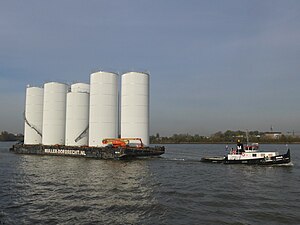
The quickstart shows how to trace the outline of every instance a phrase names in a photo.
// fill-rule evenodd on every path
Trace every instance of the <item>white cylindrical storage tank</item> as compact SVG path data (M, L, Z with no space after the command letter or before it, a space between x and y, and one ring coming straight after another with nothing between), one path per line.
M71 92L84 92L89 93L90 91L90 85L85 83L74 83L76 84L72 84L71 87Z
M71 91L67 95L66 119L66 128L65 145L70 146L88 146L88 137L89 115L89 93L85 91L86 92L81 92L77 89L72 89L73 85L72 84ZM87 83L85 86L87 89L87 86L89 91L89 85ZM73 84L77 86L79 85Z
M118 75L114 73L99 71L91 74L90 79L90 101L89 124L89 146L104 146L101 141L106 138L117 138L118 134Z
M27 87L26 92L25 112L24 117L25 121L24 134L24 144L41 144L42 142L42 134L43 112L43 104L44 90L43 88L35 87Z
M147 73L133 72L129 72L122 75L121 101L121 138L141 138L145 146L149 146L149 76Z
M66 98L68 87L66 84L55 82L44 83L44 97L43 120L43 131L42 144L47 145L54 145L58 144L63 146L65 142L65 132L66 110Z

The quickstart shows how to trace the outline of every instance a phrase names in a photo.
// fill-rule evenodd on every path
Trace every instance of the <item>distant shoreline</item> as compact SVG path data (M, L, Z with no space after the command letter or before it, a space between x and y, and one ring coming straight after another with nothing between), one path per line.
M173 144L217 144L232 145L236 145L236 143L230 142L187 142L173 143L168 142L164 143L149 143L155 145ZM261 142L258 144L300 144L300 142L287 142L289 143L283 142Z
M168 142L164 143L149 143L153 145L157 145L174 144L180 144L178 145L183 144L217 144L232 145L236 145L236 143L228 142L185 142L175 143ZM258 144L300 144L300 142L288 142L290 143L282 142L261 142ZM18 140L0 140L0 142L16 142L20 140Z

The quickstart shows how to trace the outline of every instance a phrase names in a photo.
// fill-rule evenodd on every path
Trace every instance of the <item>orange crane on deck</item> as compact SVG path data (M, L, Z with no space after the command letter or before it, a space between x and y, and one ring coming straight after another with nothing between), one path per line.
M141 138L106 138L108 139L103 139L102 142L104 144L111 145L115 148L116 148L120 147L125 148L129 147L130 141L137 141L141 142L134 147L139 148L143 148L144 146L144 145ZM131 145L130 147L132 147Z

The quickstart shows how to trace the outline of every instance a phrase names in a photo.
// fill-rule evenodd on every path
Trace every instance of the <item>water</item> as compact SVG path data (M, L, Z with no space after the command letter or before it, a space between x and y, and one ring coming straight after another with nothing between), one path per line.
M111 161L66 157L22 155L17 155L9 152L8 148L12 143L0 143L0 224L176 224L300 224L300 145L291 145L293 166L272 166L268 167L258 166L209 164L199 162L201 156L225 154L225 145L166 145L168 151L160 158L153 158L128 161ZM287 148L283 145L262 145L260 149L271 150L277 150L283 153Z

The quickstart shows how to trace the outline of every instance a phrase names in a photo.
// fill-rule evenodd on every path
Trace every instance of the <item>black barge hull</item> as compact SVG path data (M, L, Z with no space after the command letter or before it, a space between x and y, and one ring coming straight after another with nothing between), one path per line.
M258 165L272 165L287 164L291 162L290 151L289 149L286 154L274 156L275 157L265 158L252 159L244 160L228 160L228 158L226 157L205 157L201 159L201 162L212 163L234 164L239 164Z
M160 146L139 148L134 148L130 147L126 148L114 148L110 146L104 147L80 147L76 146L48 145L34 145L14 144L9 150L13 152L19 154L47 155L64 156L69 156L90 158L101 159L123 159L141 157L158 156L164 154L165 150L164 146Z

